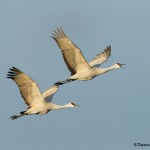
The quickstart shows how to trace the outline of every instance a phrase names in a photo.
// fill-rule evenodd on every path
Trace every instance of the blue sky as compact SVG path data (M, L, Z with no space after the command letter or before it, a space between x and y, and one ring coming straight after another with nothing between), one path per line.
M150 52L149 48L150 38L150 22L149 18L150 10L150 0L145 0L141 1L131 0L122 1L118 0L95 0L91 1L79 0L74 1L66 0L61 1L55 0L12 0L0 0L0 17L1 21L0 26L0 53L0 74L1 92L0 127L1 149L27 150L47 150L51 149L56 150L82 150L84 149L89 150L93 149L130 150L135 149L133 143L149 143L150 136L149 131L150 121L149 117L150 111L149 76L150 78L149 60ZM117 62L123 63L127 64L125 69L114 70L104 75L98 77L90 81L77 81L61 86L59 90L52 101L57 104L64 104L72 101L80 105L80 108L52 111L46 115L42 116L31 116L23 117L13 121L9 119L10 115L17 114L27 108L20 95L18 88L13 81L6 79L6 75L10 67L15 66L37 81L39 86L42 91L52 86L54 82L68 78L70 74L63 60L62 56L58 47L54 40L50 37L53 31L57 27L62 27L65 32L70 38L82 51L88 62L110 44L112 47L112 54L110 58L102 67L107 67Z

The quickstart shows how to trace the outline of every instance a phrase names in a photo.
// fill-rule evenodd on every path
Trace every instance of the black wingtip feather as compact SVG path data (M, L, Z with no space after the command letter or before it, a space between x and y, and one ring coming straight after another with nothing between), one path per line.
M17 74L22 73L20 70L15 67L11 67L13 68L10 68L9 72L8 70L7 78L14 79L16 75L19 75Z
M15 72L9 71L8 70L8 74L17 74Z
M6 76L8 77L5 78L14 79L13 77Z
M55 29L57 30L54 30L51 37L55 40L57 40L57 39L66 37L65 33L64 32L61 27L57 28Z

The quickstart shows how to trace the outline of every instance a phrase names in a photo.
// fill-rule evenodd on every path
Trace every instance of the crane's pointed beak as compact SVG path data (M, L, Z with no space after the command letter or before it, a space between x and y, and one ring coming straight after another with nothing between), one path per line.
M124 69L126 69L126 65L125 67L126 64L121 64L121 67Z
M121 64L121 66L127 65L125 64Z
M79 107L79 105L78 105L73 102L70 103L75 107Z
M115 63L121 67L127 64Z
M79 107L80 105L75 104L75 107Z

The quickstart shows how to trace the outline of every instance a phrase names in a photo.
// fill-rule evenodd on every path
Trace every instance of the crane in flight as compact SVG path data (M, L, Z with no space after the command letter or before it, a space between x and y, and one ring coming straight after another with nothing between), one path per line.
M20 90L21 95L25 102L28 107L25 111L20 112L20 114L18 115L14 115L10 117L12 120L27 115L38 114L42 115L46 114L50 111L52 110L56 110L60 109L78 107L76 106L79 106L72 102L69 103L64 105L57 105L53 103L52 102L52 98L57 91L59 86L60 85L55 85L51 87L51 88L47 90L42 94L41 93L37 84L34 80L20 70L14 67L12 67L8 73L6 77L12 79L18 86Z
M83 55L81 50L68 38L62 29L63 28L57 28L57 30L54 30L54 32L51 37L55 40L61 50L64 60L67 66L71 73L71 75L68 79L63 81L59 81L54 84L59 85L61 85L72 81L79 80L90 80L97 76L98 76L107 72L114 69L121 68L121 67L126 64L117 63L107 68L99 68L100 65L106 61L107 61L111 54L111 46L108 46L102 53L97 55L92 61L88 63Z

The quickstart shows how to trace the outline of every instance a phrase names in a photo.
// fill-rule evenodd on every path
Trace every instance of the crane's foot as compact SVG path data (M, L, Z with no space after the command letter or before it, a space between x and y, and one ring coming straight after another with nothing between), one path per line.
M59 81L53 84L57 86L64 84L63 82Z
M70 82L77 80L78 79L68 79L63 81L59 81L55 83L53 84L58 86L59 85L60 85Z
M9 118L13 120L16 119L25 115L29 115L24 113L26 111L23 111L23 113L22 111L20 115L14 115Z
M18 118L18 116L16 115L14 115L9 118L13 120Z

